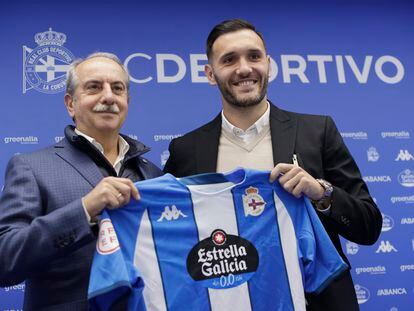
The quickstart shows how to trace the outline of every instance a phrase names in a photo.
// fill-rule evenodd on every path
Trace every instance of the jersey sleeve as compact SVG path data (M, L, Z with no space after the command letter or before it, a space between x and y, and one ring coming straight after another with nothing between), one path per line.
M304 286L305 292L318 294L332 281L340 275L344 271L348 269L347 264L343 261L330 239L309 200L305 197L304 202L306 215L301 216L301 228L299 231L299 254L301 258L303 266L304 282Z
M108 310L115 304L124 299L125 303L129 303L128 309L140 310L138 306L141 299L144 285L143 281L138 270L131 265L125 257L110 217L107 211L103 211L102 215L97 243L91 270L88 294L89 305L91 310ZM134 303L134 308L129 304Z

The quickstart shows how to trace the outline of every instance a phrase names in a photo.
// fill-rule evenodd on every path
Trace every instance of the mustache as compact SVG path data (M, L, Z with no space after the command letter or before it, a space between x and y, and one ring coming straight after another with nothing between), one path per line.
M102 112L119 113L120 111L120 110L117 104L114 104L116 103L110 105L106 104L99 103L95 105L93 109L94 112Z

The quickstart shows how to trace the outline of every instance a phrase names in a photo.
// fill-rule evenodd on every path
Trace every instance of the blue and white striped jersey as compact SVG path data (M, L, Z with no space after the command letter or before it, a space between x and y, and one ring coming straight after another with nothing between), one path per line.
M158 178L135 183L141 194L141 200L132 202L123 208L105 211L100 222L100 232L90 277L89 298L92 309L107 310L118 297L128 293L128 310L306 310L304 292L318 293L347 267L335 249L308 199L297 199L282 189L278 182L268 183L269 172L238 169L226 174L204 174L178 179L169 174Z

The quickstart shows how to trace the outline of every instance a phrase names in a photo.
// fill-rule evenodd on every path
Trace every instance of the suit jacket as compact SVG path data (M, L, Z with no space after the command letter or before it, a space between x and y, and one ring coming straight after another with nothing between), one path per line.
M17 155L11 159L6 170L5 187L0 199L0 286L9 286L26 281L24 310L87 310L87 293L90 269L95 246L97 226L90 227L80 199L95 187L103 177L102 172L87 153L76 147L66 139L55 145L30 154ZM129 141L136 153L130 161L135 161L135 168L144 179L160 176L162 172L154 165L139 155L149 150L134 140Z
M282 110L270 104L270 121L272 145L274 164L281 163L292 163L293 154L297 155L300 166L315 178L321 178L331 182L334 187L333 201L329 215L318 213L326 230L339 253L345 261L349 264L340 244L339 235L353 242L366 245L373 244L378 239L382 225L382 216L372 199L366 185L362 179L358 167L344 143L341 136L330 116L323 116L300 114ZM201 173L216 172L218 148L221 131L221 113L213 121L171 142L169 147L170 157L165 166L164 171L179 177ZM357 310L358 306L351 276L349 270L332 283L318 296L308 295L307 299L309 303L308 310Z

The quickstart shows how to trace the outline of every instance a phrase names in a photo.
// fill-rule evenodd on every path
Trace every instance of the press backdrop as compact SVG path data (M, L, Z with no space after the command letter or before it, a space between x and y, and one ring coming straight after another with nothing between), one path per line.
M202 67L206 63L205 40L212 27L223 20L240 17L252 22L263 32L272 61L272 74L268 93L270 99L281 108L299 112L331 115L335 119L345 141L358 163L365 179L383 214L384 224L381 236L375 245L366 248L343 240L343 245L352 264L352 273L361 310L411 310L414 299L414 131L413 123L414 56L414 6L408 1L336 1L281 4L277 1L249 2L212 0L197 2L129 1L3 1L0 5L0 95L0 188L3 184L6 164L13 154L28 152L54 143L62 139L64 126L71 123L63 103L65 72L68 63L77 57L83 57L95 51L107 51L117 54L128 67L131 77L131 100L129 114L123 132L153 148L147 157L162 167L168 157L167 147L170 140L212 119L221 110L218 89L207 84ZM24 284L0 289L0 310L21 310Z

